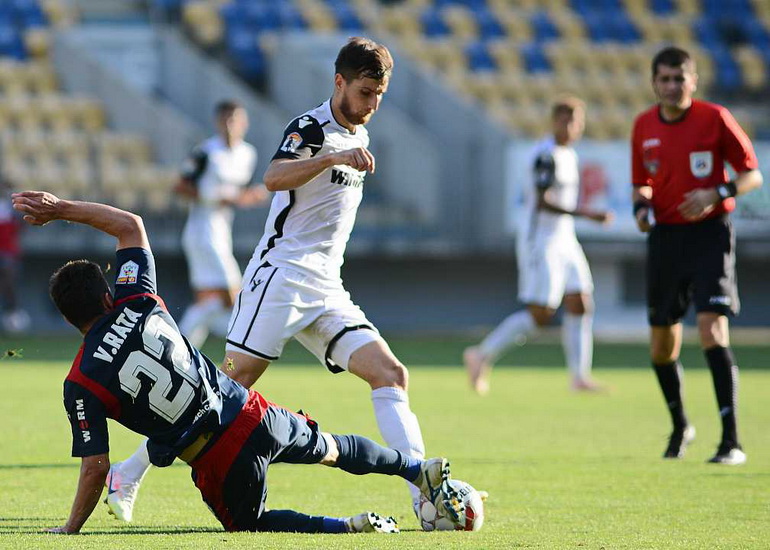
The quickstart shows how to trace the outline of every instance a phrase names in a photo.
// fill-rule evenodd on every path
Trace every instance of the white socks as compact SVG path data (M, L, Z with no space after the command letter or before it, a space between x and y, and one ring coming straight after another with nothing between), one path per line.
M425 454L424 444L418 420L409 407L408 394L403 390L392 387L383 387L372 390L372 400L376 417L381 434L388 447L395 449L411 457L423 459ZM409 482L408 486L414 502L419 501L420 490Z
M478 347L487 362L494 363L507 348L518 341L519 339L535 332L537 325L531 314L527 309L523 309L509 316L492 331L481 343Z
M220 315L227 313L229 314L229 310L225 307L221 298L214 296L203 301L194 303L188 307L179 323L179 330L186 336L188 340L194 347L198 348L203 345L208 335L210 328Z
M589 379L591 374L593 353L593 336L592 332L593 322L593 313L587 313L580 315L565 313L562 322L562 342L568 369L574 381L585 381Z
M151 463L148 455L147 446L147 440L144 440L130 457L122 462L119 467L120 472L124 479L130 482L140 482L151 466Z

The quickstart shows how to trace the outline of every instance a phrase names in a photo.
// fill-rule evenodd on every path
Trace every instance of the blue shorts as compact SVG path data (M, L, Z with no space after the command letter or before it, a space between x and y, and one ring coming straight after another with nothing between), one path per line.
M328 446L316 422L306 417L265 401L255 392L250 392L250 398L236 419L203 454L191 463L193 480L201 492L203 499L227 531L256 531L258 518L264 513L267 494L266 476L269 463L318 464L328 452ZM258 399L267 406L263 408L257 404Z

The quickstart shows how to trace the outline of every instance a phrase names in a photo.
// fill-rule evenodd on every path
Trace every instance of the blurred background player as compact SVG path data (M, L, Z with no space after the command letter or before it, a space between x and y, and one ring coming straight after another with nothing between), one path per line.
M567 364L571 377L571 387L576 390L595 390L600 387L591 379L593 348L593 284L589 266L575 233L574 217L584 217L603 224L613 219L610 212L578 209L580 178L577 154L571 145L583 135L586 108L581 100L567 96L556 101L552 107L552 122L553 134L536 145L533 165L534 191L528 194L527 218L523 222L516 241L519 277L519 299L527 307L509 316L477 346L467 348L464 353L464 360L472 388L480 394L488 392L491 367L507 348L549 323L562 302L565 309L562 325L562 341Z
M70 261L55 271L49 282L50 295L60 313L83 335L83 344L64 383L64 404L72 428L72 455L81 457L82 467L68 522L47 532L63 534L77 534L99 501L105 482L111 492L114 475L107 479L110 468L107 417L149 438L148 447L155 465L168 466L178 457L192 467L192 477L205 502L227 531L268 531L316 533L399 532L395 520L369 512L350 517L310 516L289 510L266 510L267 474L270 463L325 464L359 475L373 473L400 476L418 485L424 497L459 521L460 505L449 501L458 497L449 484L449 462L441 457L427 461L411 458L356 435L334 435L321 431L317 422L269 402L230 379L183 337L157 292L155 264L141 217L129 212L98 203L61 200L50 193L28 191L13 195L13 205L31 225L44 225L54 219L82 223L117 238L115 291L111 291L100 266L87 260Z
M232 236L233 206L245 207L255 205L267 199L267 193L263 185L256 185L257 150L244 140L249 122L245 109L235 100L222 100L215 108L217 133L196 147L185 164L181 179L175 189L178 194L190 201L189 214L183 233L182 242L188 264L190 283L194 293L194 302L185 312L180 322L180 329L196 347L202 346L211 329L221 337L225 337L234 297L240 288L241 272L233 253Z
M748 137L727 109L719 105L693 99L698 80L694 59L683 49L668 47L659 52L652 61L652 84L659 103L636 118L632 140L632 175L634 210L639 231L648 232L647 299L651 337L652 363L673 421L673 430L663 458L680 458L696 432L688 421L683 408L680 354L682 342L682 320L692 300L695 304L697 324L701 345L712 374L722 425L722 440L710 462L735 465L744 463L746 458L738 439L736 420L738 369L730 349L728 315L736 315L740 309L735 272L735 235L728 215L735 207L735 197L761 187L762 179L754 149ZM738 175L730 182L724 163L729 163ZM651 211L656 219L653 227L649 217Z
M288 339L295 338L333 373L351 372L368 383L379 429L388 446L410 457L423 458L425 450L419 423L408 402L408 371L343 287L340 273L344 253L363 194L364 176L375 169L375 159L368 149L369 139L365 125L377 110L388 86L394 62L387 47L357 36L340 49L335 64L333 97L289 123L264 178L266 187L275 193L263 236L245 272L243 287L237 299L227 336L225 372L247 388L256 382L272 361L278 360ZM144 444L134 455L113 469L119 471L122 482L110 504L117 517L129 518L141 479L150 465ZM410 484L413 507L419 503L419 489Z
M20 221L19 217L12 208L11 195L12 187L5 178L0 178L0 329L9 333L19 333L26 332L30 326L31 320L28 313L20 307L17 289L20 253L19 237Z

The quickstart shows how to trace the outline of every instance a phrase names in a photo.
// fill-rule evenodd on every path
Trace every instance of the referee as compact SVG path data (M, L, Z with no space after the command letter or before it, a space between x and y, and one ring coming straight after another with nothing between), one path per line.
M736 421L738 369L729 346L728 317L739 313L735 266L735 235L728 215L735 207L735 197L761 187L762 178L751 142L727 109L719 105L693 99L698 80L694 61L685 50L667 46L652 60L652 84L659 103L636 117L632 136L632 173L634 212L639 230L648 234L647 283L648 316L651 327L651 355L653 367L673 421L673 430L663 458L681 458L696 429L687 420L682 399L682 367L679 361L682 339L682 320L692 300L695 305L700 342L712 375L722 426L722 437L716 453L708 462L733 465L744 464L747 458L739 442ZM738 175L731 182L724 167L726 161Z

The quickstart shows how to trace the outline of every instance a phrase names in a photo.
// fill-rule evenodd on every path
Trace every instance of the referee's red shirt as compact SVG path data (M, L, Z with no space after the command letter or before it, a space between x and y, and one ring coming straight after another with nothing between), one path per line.
M694 99L692 105L681 118L673 122L663 121L657 105L639 115L635 121L632 137L632 181L634 186L651 186L653 190L652 204L657 223L674 224L690 223L677 210L687 192L697 188L711 188L729 180L723 163L728 162L737 173L758 168L758 162L752 145L748 137L727 109L719 105ZM727 199L715 207L708 217L714 217L735 209L735 199Z

